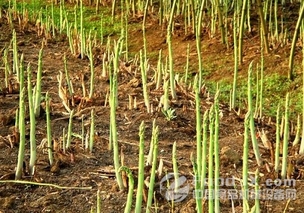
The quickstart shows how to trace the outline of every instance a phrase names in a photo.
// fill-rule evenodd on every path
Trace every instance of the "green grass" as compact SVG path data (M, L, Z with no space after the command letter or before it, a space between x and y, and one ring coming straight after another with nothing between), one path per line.
M90 29L94 35L94 31L100 36L101 17L103 20L103 35L106 37L112 35L118 35L121 31L121 25L120 21L114 21L113 25L110 20L112 20L111 13L111 8L107 7L100 7L99 14L96 14L95 8L92 8L83 6L84 28L85 32L88 33ZM42 15L42 19L45 20L48 15L51 19L51 5L43 1L32 1L28 2L17 2L17 7L18 11L22 11L24 7L29 13L30 20L36 20L38 15L38 11L41 11ZM74 11L74 7L68 4L64 4L64 9L67 13L67 17L69 24L74 23L75 17ZM54 21L56 26L59 27L60 17L60 9L59 5L54 5ZM78 6L77 11L77 17L78 31L80 28L80 10ZM0 7L7 8L8 2L0 2Z
M287 92L291 92L291 103L290 107L291 111L291 119L295 121L297 114L302 113L302 89L301 85L302 77L298 76L294 81L290 81L287 77L276 73L264 76L263 104L264 102L263 114L274 118L276 116L276 112L278 103L282 106L284 105L285 97ZM237 89L237 103L236 105L242 108L246 108L247 98L247 79L245 78L243 79L239 79ZM222 102L229 103L229 99L230 91L232 88L232 79L224 79L219 82L221 91L220 100ZM215 95L217 82L207 81L206 84L208 88L212 95ZM253 98L254 104L256 99L256 91L257 87L256 83L256 79L254 76L252 88L254 92L253 93Z

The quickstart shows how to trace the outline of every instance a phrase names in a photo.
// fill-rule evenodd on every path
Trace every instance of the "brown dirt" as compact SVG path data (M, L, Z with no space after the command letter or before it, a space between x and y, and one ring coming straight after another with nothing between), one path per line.
M81 118L82 114L86 123L90 121L90 109L94 108L96 117L95 124L96 132L94 149L93 153L88 153L83 147L80 139L73 137L72 148L65 153L60 149L56 150L55 157L59 167L55 169L49 167L45 145L39 146L35 177L31 177L24 171L23 180L29 180L44 183L49 183L72 187L92 187L92 190L61 189L45 186L35 186L27 184L14 184L10 183L0 184L0 211L5 212L89 212L91 208L96 206L96 192L100 189L102 212L122 212L125 206L127 191L120 192L116 184L113 163L113 153L108 150L109 136L109 106L105 106L105 99L109 86L109 82L100 77L101 65L96 63L95 91L94 98L83 105L79 104L74 107L77 111L83 110L74 119L73 133L81 134ZM171 107L176 110L177 117L169 122L159 110L155 110L152 114L147 114L143 102L141 84L133 86L134 79L140 82L141 76L133 71L138 68L133 64L127 65L122 61L118 82L119 86L118 95L117 121L119 145L124 157L124 165L131 167L136 178L138 158L138 130L140 122L145 121L145 151L147 155L151 135L152 123L154 118L160 130L159 141L159 159L164 159L164 172L160 178L167 172L172 172L171 156L173 141L177 142L177 155L180 174L184 175L193 190L193 168L189 157L196 151L195 126L195 111L194 100L190 92L185 93L182 84L177 90L178 100L171 103ZM85 77L87 90L89 86L89 63L88 59L82 60L69 54L68 45L66 37L45 40L42 36L38 36L34 26L30 25L24 30L20 30L15 21L14 26L17 33L19 53L23 53L25 64L30 63L35 73L37 68L38 53L42 42L45 42L43 58L43 95L48 90L52 99L51 105L52 109L51 117L54 142L59 143L62 139L62 129L68 126L68 116L63 114L64 110L58 95L58 83L56 77L60 71L64 71L63 56L67 55L68 67L77 97L83 98L80 80L82 73ZM242 170L243 129L244 112L239 116L228 110L227 106L223 104L220 108L222 115L220 127L221 177L242 177ZM1 96L0 103L1 122L0 129L0 180L13 179L18 150L18 141L14 141L13 125L19 98L17 94L8 93ZM208 61L210 74L206 78L216 80L230 77L233 66L232 48L228 50L220 43L218 38L209 39L207 32L202 39L204 61ZM267 201L261 201L262 212L283 211L286 206L287 212L302 212L302 194L304 185L300 180L298 164L294 166L293 177L299 179L296 184L297 194L297 200ZM192 56L191 63L196 64L195 43L193 35L185 36L177 31L173 40L176 70L181 72L186 60L186 49L190 41ZM173 206L159 194L159 187L155 187L158 212L195 212L195 201L190 194L185 200ZM150 20L147 28L148 52L163 49L166 55L167 47L165 40L165 34L154 21ZM257 36L247 37L244 47L246 54L244 59L246 63L239 69L246 70L250 60L259 56L259 42ZM280 56L275 58L273 54L266 56L266 64L268 71L279 66L286 67L287 55L286 48L279 48L275 54ZM0 19L0 50L8 46L12 36L12 30L5 19ZM130 29L130 52L137 52L142 46L142 30ZM234 205L235 212L242 212L242 201L223 199L221 203L221 212L231 212ZM37 120L37 146L41 144L42 139L46 137L46 123L44 114ZM263 128L269 131L268 136L272 144L275 137L274 123L256 123L259 129ZM151 104L157 107L162 91L155 90L155 84L149 87ZM208 98L205 91L202 95L202 112L210 108L213 98ZM128 109L128 94L132 94L138 100L138 109ZM269 150L262 148L261 153L264 161L271 166L271 156ZM260 170L263 175L261 182L267 178L274 178L274 173L268 172L264 165ZM257 167L254 155L251 151L249 155L250 165L250 171L254 172ZM29 159L28 126L27 127L27 148L25 166ZM150 63L155 66L156 58L152 57ZM103 54L101 48L96 50L96 54ZM149 83L153 72L151 68L149 74ZM1 73L1 85L5 77ZM12 145L8 141L8 137L13 139ZM256 49L252 48L252 43L256 43ZM207 201L203 207L207 208ZM281 73L286 74L282 68ZM12 78L13 85L16 81Z

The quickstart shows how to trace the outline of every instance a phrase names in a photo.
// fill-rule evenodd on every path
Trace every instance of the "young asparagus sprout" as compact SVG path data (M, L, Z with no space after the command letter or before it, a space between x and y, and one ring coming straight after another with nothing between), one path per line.
M103 43L104 39L104 35L103 28L104 30L103 21L103 15L101 15L100 22L100 41L102 45ZM98 0L97 2L99 2Z
M88 130L85 136L85 149L88 150L89 148L89 132Z
M17 131L19 128L19 110L17 107L15 115L16 116L15 119L15 130Z
M131 170L125 166L121 166L123 167L120 167L119 172L123 171L126 172L129 181L128 182L128 188L129 186L127 200L125 208L124 213L128 213L131 212L132 204L133 194L134 184L134 180L133 175Z
M301 141L300 145L299 154L304 154L304 107L302 107L302 126ZM302 97L304 97L304 47L302 50ZM304 106L304 98L302 98L302 106ZM304 29L304 23L302 26L302 29ZM303 35L302 41L304 42L304 37Z
M281 173L282 179L285 179L287 175L287 169L288 155L288 151L289 133L289 109L290 101L289 94L288 92L286 96L285 111L285 120L284 131L283 148L282 165L282 169Z
M89 98L90 100L93 96L94 90L94 60L92 50L92 43L90 40L89 45L89 52L90 68L91 75L90 80L90 89Z
M138 183L135 208L135 213L137 213L141 212L143 195L144 179L144 142L145 126L143 121L142 121L139 128L139 135L140 139L139 144L139 156L138 175Z
M301 124L300 114L299 116L298 114L297 119L297 123L296 132L296 136L293 142L293 146L297 145L300 141Z
M194 82L195 90L195 95L196 123L196 155L197 159L196 160L196 164L197 170L195 175L197 179L201 178L201 172L203 159L202 158L202 135L201 116L201 112L200 95L199 97L200 93L198 78L199 78L196 74ZM197 209L198 212L202 212L202 208L200 204L201 200L201 199L197 197L199 199L196 199ZM201 182L198 180L195 181L196 186L195 187L197 191L201 190Z
M85 47L86 49L85 42L85 37L83 18L83 0L80 0L80 41L81 47L80 49L81 59L84 59L85 53Z
M172 154L172 158L173 170L175 185L174 190L175 193L178 193L179 181L179 175L178 170L177 159L176 154L177 150L176 145L176 140L173 144Z
M107 69L108 65L109 66L107 61L106 60L106 54L104 54L102 60L102 72L101 76L104 78L108 76Z
M215 189L214 192L216 195L219 194L219 190L220 182L219 184L220 174L220 162L219 143L219 129L220 121L219 112L220 114L219 107L219 90L217 87L217 91L215 95L214 104L215 123L214 124L214 174L215 186L214 184ZM215 212L219 213L220 211L220 201L218 196L215 196L214 203L215 201Z
M34 91L35 97L34 108L35 116L38 117L39 117L40 113L41 98L41 94L42 78L42 62L43 48L41 48L39 52L38 64L37 81L36 79L37 84L35 88L35 93Z
M238 54L239 64L242 64L243 62L243 42L244 30L245 14L247 2L249 0L243 0L243 4L242 9L241 18L239 28L239 37Z
M250 114L248 111L245 117L244 128L245 126L244 136L243 155L243 173L242 177L243 183L242 181L243 201L243 213L247 213L249 211L248 200L248 160L249 142L249 137L250 119Z
M260 73L261 71L260 78L260 88L256 89L259 90L259 118L262 119L263 115L263 98L264 82L264 56L263 49L262 47L261 54L261 69Z
M46 94L46 112L47 128L47 134L48 148L48 152L49 162L50 166L52 166L54 161L53 158L53 146L52 141L51 128L50 111L50 98L48 92Z
M156 90L159 89L161 84L163 71L162 53L162 50L159 51L159 56L157 66L155 79L156 83Z
M142 79L143 93L145 103L147 110L148 113L150 113L150 104L148 91L147 84L147 74L148 66L146 61L144 61L144 59L143 54L141 49L140 51L140 63Z
M113 145L113 153L115 172L116 177L119 188L122 190L124 189L123 183L121 175L118 171L120 167L119 150L117 135L116 116L116 109L118 104L117 95L118 84L117 81L117 74L119 70L119 59L121 46L121 39L119 39L117 43L114 43L114 47L115 51L114 52L113 67L113 71L109 73L110 79L110 93L109 97L110 109L110 141L109 146L112 147Z
M280 128L280 138L283 138L284 130L285 122L285 118L284 113L282 116Z
M149 151L146 162L146 165L151 165L152 163L153 154L154 142L153 143L154 139L154 135L152 134L151 140L150 144ZM155 128L155 118L153 121L152 128L152 132Z
M167 38L169 57L169 61L170 79L170 86L172 99L177 99L175 88L175 74L173 66L173 58L172 41L173 23L173 18L176 5L176 0L174 0L172 5L170 17L167 30Z
M202 167L197 169L201 169L201 173L200 182L201 187L200 188L202 191L205 187L205 179L207 172L207 154L208 130L208 124L209 118L208 116L210 112L208 111L210 110L206 110L203 117L203 131L202 148Z
M64 62L64 66L66 81L67 84L70 97L74 96L73 95L73 91L70 78L67 66L67 61L66 54L64 54L64 60L63 58Z
M260 192L260 188L259 183L260 185L259 169L257 167L255 174L255 206L254 204L255 211L253 212L260 213L260 200L259 196Z
M117 0L113 0L112 5L112 24L114 24L115 15L116 1Z
M213 177L214 179L214 162L213 158L214 154L214 125L215 121L214 114L214 105L212 105L209 112L209 133L210 137L209 138L209 150L208 169L208 190L209 192L213 192L214 188ZM213 201L212 197L209 197L208 201L208 206L209 212L214 212L214 199ZM208 196L210 196L209 194Z
M61 148L64 154L65 152L66 154L66 137L65 128L63 128L62 133L62 141L60 149Z
M82 115L81 120L81 131L82 129L81 135L82 147L84 147L85 137L85 130L84 119L84 115Z
M5 88L9 88L9 79L8 81L10 74L11 76L11 72L8 61L8 49L7 47L4 51L3 61L5 69Z
M149 1L146 1L146 2L144 10L144 15L142 24L143 38L143 44L144 48L143 57L143 61L146 62L147 58L147 47L146 32L146 21L148 6Z
M266 27L264 14L263 11L263 6L261 2L261 0L257 0L258 13L259 13L260 18L261 30L262 34L260 35L264 38L262 39L264 42L264 48L263 48L266 52L268 55L269 51L268 36L268 32Z
M169 110L169 82L168 80L164 82L164 96L163 94L162 99L163 111L167 112L165 111Z
M19 131L20 135L19 137L20 141L19 145L18 158L16 170L15 177L16 180L21 179L22 175L23 166L23 162L25 153L25 93L25 88L22 88L20 94L19 117ZM23 75L23 73L20 74Z
M17 79L20 84L23 81L20 79L21 75L20 77L19 67L18 50L17 43L16 32L17 31L13 30L13 36L12 40L13 46L13 74L14 72L17 76ZM22 86L21 84L20 86Z
M154 119L152 133L152 138L151 142L153 145L153 156L151 172L149 186L147 204L146 213L150 212L149 208L152 206L152 200L154 193L155 179L157 162L158 154L158 135L159 133L158 126L155 127L155 121Z
M204 5L205 4L201 3L199 12L198 16L196 20L196 25L194 29L195 30L196 42L196 46L198 55L199 73L198 86L200 90L202 86L202 81L203 81L202 77L203 69L202 65L201 48L201 29L202 23L201 25L202 19L203 9Z
M35 138L36 132L36 122L34 108L34 103L32 87L31 78L32 80L32 74L30 66L30 64L29 63L27 68L28 80L28 99L29 105L30 123L30 156L29 169L30 175L34 175L34 169L36 161L36 137Z
M251 62L249 66L248 73L248 92L247 90L248 98L248 111L250 114L250 128L252 143L257 163L260 167L262 163L262 160L260 154L257 140L256 135L255 129L254 116L253 114L254 112L252 100L252 88L251 90L252 77L251 72L252 74L252 63L254 62Z
M70 113L68 128L67 139L66 143L66 147L65 147L66 149L70 148L71 144L72 131L73 123L74 110L73 109Z
M92 109L91 112L91 120L90 135L90 145L89 149L90 153L92 153L94 144L95 130L94 126L95 127L94 111L94 109Z
M281 140L280 133L280 105L278 105L276 117L276 140L275 157L275 166L274 168L276 173L278 174L279 170L280 158L280 138Z
M259 109L259 97L260 99L259 91L260 93L259 88L260 88L259 85L259 65L257 62L256 73L256 88L257 86L256 93L256 101L254 109L255 109L254 114L253 112L254 116L254 119L258 119Z
M237 30L236 15L236 11L234 12L233 21L233 30L234 48L234 69L233 86L232 92L231 105L230 104L232 110L233 109L236 107L236 98L237 94L236 90L237 86L238 72L238 53L237 36Z
M188 43L187 48L187 57L186 61L185 72L184 81L185 87L187 87L188 81L189 70L190 54L190 43Z
M18 122L20 136L19 137L20 141L19 146L18 158L15 176L16 180L19 179L21 179L23 166L23 161L25 153L25 106L25 92L26 88L24 86L24 76L23 61L22 59L21 61L21 68L19 74L20 91L19 92L20 95L19 100L19 114L18 118L19 124ZM23 59L23 53L21 57Z
M289 63L289 67L288 78L291 80L293 80L294 76L293 70L294 68L294 54L298 37L299 32L301 27L300 28L301 24L304 14L304 4L302 4L298 19L295 30L292 42L290 53Z

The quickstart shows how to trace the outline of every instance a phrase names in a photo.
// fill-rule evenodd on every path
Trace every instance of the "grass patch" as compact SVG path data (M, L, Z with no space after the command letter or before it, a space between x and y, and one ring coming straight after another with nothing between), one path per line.
M301 113L302 107L302 88L300 87L302 79L298 77L293 81L291 81L285 76L276 73L274 74L264 76L263 101L263 114L274 118L276 115L276 110L279 102L281 106L284 106L285 97L287 92L291 92L291 104L290 106L292 114L291 115L292 120L295 120L297 114ZM236 105L242 108L247 108L247 79L243 78L238 80L237 93L237 100ZM219 82L221 94L220 97L220 101L225 103L229 103L230 95L230 91L232 88L232 79L224 79ZM213 96L216 92L217 82L211 81L207 81L206 85ZM252 86L253 92L253 99L255 103L256 98L257 84L256 77L254 77Z
M103 36L105 37L119 34L121 31L121 25L120 21L115 21L112 23L111 11L109 7L100 7L99 14L96 14L95 8L83 6L83 15L84 19L83 23L85 32L87 33L91 30L93 34L96 33L100 33L101 29L101 19L103 23ZM46 2L42 1L31 1L29 2L17 2L17 10L20 11L28 10L30 20L35 21L40 14L42 19L46 20L47 17L52 18L52 6ZM62 22L66 17L70 25L75 22L75 7L68 4L64 4L63 7L63 12ZM61 16L60 11L60 5L54 5L54 22L58 29L60 23ZM77 29L80 30L80 8L77 6L76 13ZM3 2L0 3L1 7L5 5L9 6Z

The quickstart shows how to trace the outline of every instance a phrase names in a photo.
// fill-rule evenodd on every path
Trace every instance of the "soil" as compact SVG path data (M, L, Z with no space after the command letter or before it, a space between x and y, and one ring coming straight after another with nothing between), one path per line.
M24 55L24 64L30 63L34 76L37 71L38 53L43 43L43 79L42 90L44 95L48 91L51 97L51 115L56 167L49 165L46 144L42 143L46 137L45 102L42 103L42 114L37 120L36 138L38 147L37 161L34 176L28 175L29 147L29 121L27 117L27 139L24 169L22 180L53 184L72 188L60 189L53 186L0 182L0 212L87 212L96 207L97 190L100 194L102 212L123 212L127 198L127 190L119 191L115 178L113 163L113 151L109 150L109 105L106 100L109 89L109 81L101 76L102 64L99 60L103 55L104 46L94 48L95 66L95 91L92 99L83 97L81 79L84 75L86 90L89 90L90 69L88 60L70 54L67 38L63 35L53 38L46 38L38 34L37 27L29 23L21 30L17 22L12 23L17 34L18 52ZM136 194L136 186L139 146L139 124L145 121L145 154L148 154L153 120L159 128L159 159L164 160L163 172L157 177L154 203L151 212L195 212L195 200L192 195L194 179L191 157L196 151L195 103L194 94L182 85L177 86L177 99L169 104L175 111L176 118L168 121L158 107L163 91L155 89L155 84L149 84L150 101L154 108L153 113L147 114L143 99L139 67L133 62L127 63L121 60L118 82L117 133L123 164L131 168L135 179L134 199ZM15 112L19 105L19 92L15 77L11 76L12 89L2 88L0 103L0 180L14 180L18 149L18 133L14 132ZM221 154L221 178L242 178L242 163L244 124L245 111L238 113L229 110L228 105L221 103L220 108L221 113L219 143ZM67 56L67 65L75 92L74 97L75 105L71 107L77 112L73 119L73 133L81 134L82 117L85 123L89 123L91 109L95 109L95 136L93 153L89 153L84 147L81 140L77 136L72 137L71 149L64 151L60 148L63 128L67 129L69 117L59 97L57 75L64 70L63 56ZM209 72L205 77L214 81L231 76L233 68L233 51L220 44L218 36L211 39L205 31L202 41L203 58L210 61ZM295 188L297 192L297 199L261 200L261 212L303 212L302 208L304 187L301 174L301 161L299 157L290 157L290 178L297 179ZM174 203L166 200L159 186L161 179L168 173L173 172L172 163L172 146L175 141L177 146L178 173L186 178L191 191L183 201ZM175 70L182 71L185 64L187 44L190 44L192 56L190 60L191 64L196 64L195 45L195 37L190 34L186 36L177 30L173 38ZM264 147L260 137L258 137L261 154L264 162L262 167L257 166L254 154L250 145L249 168L251 176L259 167L261 178L261 188L266 189L265 180L277 178L273 170L272 156L270 150ZM148 21L146 32L149 53L163 49L166 56L165 30L161 30L152 16ZM245 52L244 63L240 68L241 75L245 75L249 62L256 57L260 57L259 48L259 37L253 35L246 37L244 46ZM286 67L288 59L288 49L277 47L271 54L266 56L265 63L268 70L278 70L277 66ZM5 18L0 18L0 47L2 51L10 45L13 30ZM242 199L224 199L220 200L221 212L242 212ZM142 31L134 28L130 30L130 52L137 53L142 47ZM256 121L256 127L260 130L264 129L271 144L275 143L275 124L265 119L261 121ZM201 111L205 112L213 103L213 98L208 95L208 87L201 92ZM148 82L153 82L152 78L157 58L151 57L148 73ZM137 107L129 110L129 94L137 99ZM4 72L0 72L1 85L4 85ZM289 188L281 186L277 187L267 187L274 190ZM145 178L149 177L149 167L146 168ZM295 156L295 150L290 149L290 156ZM296 54L296 63L300 60L300 54ZM208 200L203 205L207 213ZM280 69L282 75L286 75L285 69ZM240 189L240 182L236 182L236 187ZM250 200L250 206L254 206L254 200ZM4 65L0 64L0 68L4 71ZM256 49L251 45L256 43ZM10 49L9 56L13 55ZM85 189L79 187L91 187ZM143 205L145 207L145 195Z

